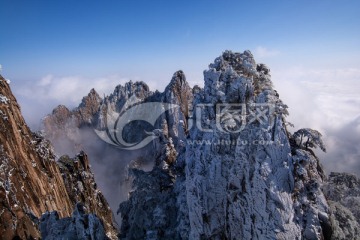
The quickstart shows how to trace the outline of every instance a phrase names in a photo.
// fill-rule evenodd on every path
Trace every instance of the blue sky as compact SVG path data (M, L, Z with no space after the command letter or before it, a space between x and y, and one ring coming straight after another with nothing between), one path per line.
M260 46L286 53L284 62L297 61L303 64L326 61L329 66L340 64L328 58L335 53L344 66L352 63L346 59L359 57L360 23L358 15L360 8L360 1L196 1L155 1L50 1L0 0L1 35L0 46L0 62L4 67L3 73L17 81L33 81L51 73L58 76L79 75L88 77L116 74L131 78L137 77L163 80L170 77L173 72L180 68L195 78L190 80L198 81L207 65L211 61L225 49L240 51L247 49L254 50Z
M274 84L280 95L290 108L290 120L298 127L312 127L322 131L330 148L342 145L348 145L347 136L340 135L341 129L354 129L353 145L359 145L360 127L360 93L360 1L215 1L80 1L0 0L0 61L3 76L11 80L11 86L19 101L24 115L31 127L36 128L42 116L61 103L74 108L93 86L102 94L109 94L117 84L133 79L146 81L153 88L164 89L175 70L183 69L191 85L203 83L202 71L226 49L237 51L251 50L258 62L264 62L270 66ZM345 167L336 163L336 158L349 158L349 169L360 168L355 159L360 159L360 147L352 151L352 156L339 152L329 153L333 158L327 166L331 169Z

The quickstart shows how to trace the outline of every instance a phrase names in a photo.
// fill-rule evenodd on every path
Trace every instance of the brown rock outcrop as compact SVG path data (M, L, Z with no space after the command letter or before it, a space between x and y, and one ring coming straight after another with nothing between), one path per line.
M60 217L67 217L71 215L76 202L83 202L89 212L95 212L103 222L107 232L111 235L116 235L111 212L105 199L97 189L85 154L81 154L77 157L78 161L67 162L77 166L69 167L60 162L60 168L56 161L51 144L38 134L32 133L21 115L20 107L12 93L8 84L4 78L0 75L0 233L1 239L37 239L41 236L38 227L38 220L42 214L48 211L57 211ZM77 183L81 182L83 189L82 193L74 192L74 181L66 181L75 177L77 178ZM62 112L67 113L65 107Z
M90 167L88 156L84 152L80 152L75 158L70 158L66 155L61 157L58 162L60 169L61 174L62 174L67 192L72 203L77 203L81 202L88 211L98 216L102 220L103 224L108 236L113 239L116 239L117 231L114 227L114 223L113 214L105 198L101 192L98 188L94 178L94 174L91 172Z

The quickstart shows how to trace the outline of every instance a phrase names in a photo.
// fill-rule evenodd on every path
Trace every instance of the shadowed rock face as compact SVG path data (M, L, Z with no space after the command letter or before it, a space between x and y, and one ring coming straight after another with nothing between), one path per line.
M166 239L179 238L188 239L188 222L184 180L184 166L185 162L184 155L186 145L185 140L187 135L188 117L189 112L188 108L192 106L193 97L191 89L186 81L185 74L181 71L177 71L173 76L169 84L163 93L155 94L144 101L149 101L171 103L180 106L170 110L160 117L159 124L156 131L159 132L160 136L157 142L153 144L153 154L146 158L152 158L155 164L152 170L148 172L134 168L130 169L130 175L133 179L133 188L137 190L129 192L129 200L120 204L118 212L122 217L121 234L120 239ZM183 212L178 211L183 208Z
M338 173L332 172L329 176L327 183L323 187L323 191L325 195L329 202L330 207L332 212L332 219L334 227L334 239L360 239L360 179L356 176L352 174L346 173Z
M170 186L164 187L160 184L161 188L172 190L172 182L175 178L171 173L175 168L179 168L183 169L184 160L176 160L179 152L185 151L185 144L184 140L187 134L186 129L187 129L188 109L192 104L193 95L192 90L189 86L182 71L177 71L173 76L169 84L163 93L149 91L147 85L141 82L130 82L122 86L117 86L112 94L101 100L97 111L90 117L92 126L101 130L106 126L107 108L118 111L126 107L130 98L134 98L136 103L153 102L157 102L170 103L179 106L166 112L159 117L152 129L157 132L159 138L143 150L138 159L135 155L131 155L127 163L133 160L129 165L130 167L135 166L141 167L141 163L154 162L160 172L163 169L168 169L164 174L164 184ZM83 134L82 129L86 128L88 123L79 119L77 114L80 110L88 112L82 103L79 107L71 111L69 115L67 111L60 111L63 107L59 106L52 113L44 119L44 125L46 134L55 144L56 150L61 152L61 146L64 142L71 143L74 147L85 143L78 140L82 137L74 137L74 134ZM141 133L142 123L137 123L136 127L125 128L123 134L130 139L139 139ZM109 154L117 155L117 157L126 162L126 155L120 152L112 153L108 148L104 147L97 152L91 151L94 155L94 158L101 158ZM136 236L138 238L144 236L141 221L132 227L134 232L139 231ZM126 213L126 209L122 207L123 229L127 228L126 216L133 213ZM129 179L134 179L136 174L148 175L137 168L138 172L130 170ZM174 207L170 204L177 201L174 194L170 199L166 208L170 209ZM134 203L134 208L129 208L130 211L143 208L140 203ZM157 181L157 174L153 175L149 174L149 180L154 176L154 181ZM117 174L124 174L125 165ZM162 195L159 195L157 200L163 202ZM164 225L157 225L158 229L165 228ZM58 139L66 139L58 144ZM157 191L157 187L150 187L155 191ZM141 186L150 186L145 183ZM139 220L142 218L146 218L145 214ZM169 228L173 233L174 229ZM110 168L112 163L108 163ZM138 224L142 228L137 228ZM105 145L101 141L100 144ZM118 161L115 165L119 165Z
M65 239L70 240L86 240L91 239L102 240L106 240L110 239L106 235L105 230L102 223L96 215L92 214L86 214L84 208L82 204L78 203L75 207L74 211L71 217L64 218L60 219L56 211L52 212L47 212L41 217L40 222L41 237L44 239L49 240Z
M350 210L341 204L337 202L334 202L329 200L328 202L331 210L331 216L332 231L333 233L331 237L326 239L356 239L356 240L360 239L360 226L358 222Z
M177 71L163 93L157 91L151 92L146 84L142 82L134 82L130 81L123 86L120 85L116 87L113 93L100 99L91 96L97 95L92 91L86 96L78 107L69 111L61 105L54 109L53 113L44 118L43 124L46 137L54 144L56 152L63 154L74 154L82 149L88 153L91 163L94 167L95 177L100 177L99 186L109 187L108 196L115 197L115 192L118 195L124 195L123 199L127 198L128 186L131 181L127 181L128 177L128 168L135 165L141 168L145 165L153 165L158 156L165 155L167 149L175 148L184 150L184 142L180 142L180 139L184 139L186 135L188 108L192 102L192 90L189 86L182 71ZM129 142L141 140L144 136L145 131L159 130L158 134L159 138L139 151L122 151L102 141L94 134L94 129L102 130L106 130L107 114L108 109L119 112L133 104L149 103L151 102L161 102L173 104L180 107L167 111L158 118L154 126L150 126L144 122L136 121L124 128L123 133L124 138ZM166 157L168 163L176 161L176 153L170 151L169 157ZM168 139L171 137L171 143L169 142L167 148L157 143L163 139ZM91 116L84 119L80 118L79 112L92 112ZM123 193L117 192L119 188L120 183L125 183L125 189ZM88 101L89 98L100 100L98 101ZM92 104L84 104L84 102L92 102ZM105 174L100 169L105 169ZM116 207L120 200L117 200Z
M0 235L2 239L12 239L16 237L22 239L40 238L40 234L38 226L38 220L44 212L57 211L58 217L66 217L71 216L72 210L77 202L84 202L88 211L97 213L102 222L106 223L105 228L110 235L116 236L116 231L112 222L111 212L103 196L96 188L86 155L83 154L72 160L68 159L69 166L62 162L59 167L54 155L52 145L39 134L30 131L21 114L20 108L5 79L0 76L0 174ZM58 109L67 115L68 111L63 107ZM82 186L82 191L74 192L74 188ZM98 204L104 205L100 208Z
M74 158L70 158L66 155L61 157L58 161L59 168L64 181L64 183L70 199L72 203L80 203L89 213L94 214L100 219L99 221L103 224L105 234L109 236L112 240L117 238L117 231L115 222L113 216L113 214L107 202L102 193L98 188L94 178L94 175L91 171L88 157L83 151Z
M115 111L120 111L126 102L130 97L135 96L140 99L143 99L153 94L145 83L141 82L129 82L124 86L118 85L112 94L104 99L103 100L93 88L88 95L84 97L78 107L70 111L65 106L60 105L53 110L52 114L47 115L42 121L44 130L47 138L54 142L57 152L64 153L78 153L83 147L80 140L82 136L78 129L88 127L94 127L101 129L106 126L107 112L107 107L111 108Z
M352 174L346 173L338 173L332 172L329 176L326 184L324 185L323 190L325 195L329 200L341 203L344 206L350 209L356 219L360 224L360 179L356 176Z

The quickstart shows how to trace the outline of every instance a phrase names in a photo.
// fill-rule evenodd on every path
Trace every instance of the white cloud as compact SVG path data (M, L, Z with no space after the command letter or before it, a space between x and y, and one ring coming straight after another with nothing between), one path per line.
M51 76L50 74L44 77L39 81L38 80L37 85L42 86L46 86L50 84L51 84L52 79L54 78L52 74Z
M360 68L346 68L328 69L296 67L289 67L285 69L280 65L279 69L273 68L271 72L275 88L279 93L281 98L289 107L290 115L287 120L295 124L295 129L289 129L290 131L306 127L317 129L323 133L325 142L328 146L328 154L320 154L322 162L328 171L345 170L353 169L360 174L360 164L357 164L360 150L352 150L351 145L359 144L355 140L351 142L349 139L359 139L356 134L360 133L355 128L360 128L360 124L356 125L352 124L360 116L360 96L358 92L360 88ZM24 116L33 128L38 128L40 118L48 113L60 103L72 108L79 104L83 96L87 95L91 88L95 88L100 96L107 95L113 92L115 85L123 84L129 80L118 76L113 76L94 78L87 78L79 76L57 77L50 74L33 83L24 83L15 90L15 94L20 102ZM165 87L160 81L152 80L147 82L152 90ZM354 131L348 130L355 125Z
M354 119L360 114L360 95L357 93L360 88L360 69L351 68L331 69L304 69L300 67L296 67L285 70L272 71L273 79L275 86L286 101L298 116L293 119L302 125L305 122L310 122L313 124L334 128L339 127L345 123Z
M116 75L101 77L88 78L80 76L73 76L59 77L49 74L34 82L27 82L15 86L13 90L22 108L22 112L29 125L34 129L38 129L40 123L39 119L48 114L58 105L61 104L66 106L71 109L79 105L83 97L87 95L93 87L101 97L111 94L117 85L121 84L123 85L131 79ZM148 81L146 82L151 90L160 89L164 89L164 84L159 81ZM139 81L141 78L135 77L132 81Z
M0 63L0 73L2 70L2 65Z
M360 96L358 92L360 88L360 68L317 69L305 69L301 67L293 67L284 70L278 69L271 72L274 84L282 99L289 107L290 115L287 120L295 124L295 130L306 127L317 129L323 133L323 137L328 149L327 153L319 153L321 161L324 165L327 172L334 171L348 171L360 174L360 165L359 161L360 153L359 143L360 113Z
M255 53L256 59L260 59L272 57L277 56L280 54L280 51L276 50L272 50L264 47L262 46L258 46L255 50L254 55Z
M15 86L13 90L22 108L22 113L30 127L35 130L38 130L40 126L42 117L50 113L57 105L61 104L66 106L71 109L79 105L83 97L87 95L93 87L97 91L100 96L111 94L114 90L115 86L126 83L129 79L120 77L115 75L113 76L93 78L87 78L79 76L56 77L56 76L50 74L34 82L27 82Z
M128 79L115 76L104 77L96 78L86 78L79 76L56 77L49 74L38 81L31 84L30 83L22 85L17 91L21 96L30 99L40 101L48 101L60 103L66 105L74 106L79 104L83 96L86 96L89 92L91 88L95 88L96 91L101 95L108 95L113 92L116 85L120 84L124 84Z

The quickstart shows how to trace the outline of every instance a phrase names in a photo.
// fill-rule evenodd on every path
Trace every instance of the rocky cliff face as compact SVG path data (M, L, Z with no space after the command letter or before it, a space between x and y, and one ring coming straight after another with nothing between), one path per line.
M73 146L85 143L73 134L82 134L81 129L89 126L98 130L106 130L109 116L108 109L119 112L128 110L133 106L154 102L179 106L165 111L151 127L143 122L133 122L122 130L122 136L129 142L137 142L146 137L144 130L157 137L144 149L126 156L119 154L120 159L129 159L124 180L132 185L127 200L120 204L118 211L122 219L120 239L356 239L359 234L357 209L358 203L358 181L348 176L332 174L328 183L319 160L311 149L318 147L325 151L320 132L310 129L301 129L292 134L287 131L287 107L273 88L269 68L263 64L256 64L251 52L235 53L227 51L213 61L204 73L204 89L197 86L190 88L182 71L176 72L163 93L150 91L144 82L129 82L123 86L119 85L111 95L102 99L92 90L79 106L71 112L61 105L43 121L47 135L53 139L63 138ZM143 164L153 162L153 168L144 171ZM107 152L100 150L94 155L104 156Z
M94 90L91 90L88 96L84 97L82 102L77 108L70 110L61 105L54 109L53 113L44 118L43 123L46 136L53 143L57 152L63 154L71 154L79 151L79 149L85 149L89 155L92 162L91 163L95 168L95 177L100 176L101 180L98 184L110 189L107 193L109 197L119 199L119 195L125 196L120 200L122 201L127 198L127 194L132 177L128 170L129 168L136 167L140 169L151 169L156 159L161 156L166 156L166 150L176 148L183 151L185 146L181 139L185 138L185 131L187 122L188 106L190 106L192 101L192 91L188 84L182 71L178 71L174 75L166 89L163 93L150 91L147 85L142 82L128 82L124 86L120 85L116 87L113 93L107 96L102 99L94 96L98 96ZM165 102L180 106L180 108L171 109L160 116L152 126L141 121L135 121L125 127L122 134L125 140L131 142L135 142L139 141L146 136L145 131L158 130L159 139L155 141L138 151L123 151L104 142L94 133L94 129L106 131L108 114L108 109L117 112L127 109L133 105L152 102ZM171 156L167 157L167 162L172 162L177 158L174 151ZM85 119L80 117L80 112L93 112ZM161 139L167 139L172 138L166 146L160 144ZM117 200L113 206L117 207L119 200ZM95 101L90 101L86 99L98 99ZM122 188L125 192L118 192ZM85 102L91 103L93 104L83 104ZM97 108L95 111L90 110Z
M112 239L117 239L117 226L114 220L112 212L108 203L102 193L99 189L96 182L95 183L94 175L91 170L88 156L82 151L74 158L70 158L66 155L61 157L58 161L59 168L64 181L67 192L72 203L80 203L85 208L84 212L88 212L100 218L105 230L106 235Z
M0 87L2 101L0 107L2 116L0 119L1 128L0 132L1 146L1 185L0 192L2 201L1 204L1 231L0 235L6 239L10 239L17 236L23 239L40 237L36 224L32 220L41 216L41 214L47 211L58 210L60 216L66 216L70 215L73 207L68 195L60 172L55 161L55 157L52 153L50 144L39 136L33 134L28 128L21 115L20 108L11 92L9 86L1 76L0 81L1 89Z
M331 172L328 181L323 187L323 191L325 195L328 200L329 205L332 211L332 219L334 227L334 235L333 239L360 239L360 179L353 174L343 173L337 173Z
M188 118L188 109L192 104L193 99L191 90L182 71L179 71L174 74L170 83L166 88L164 92L144 101L155 101L175 104L180 107L168 111L168 113L161 117L159 122L161 123L155 131L160 135L159 139L153 145L155 154L148 157L153 159L155 164L152 170L148 172L134 168L130 170L130 175L134 178L133 187L134 191L130 192L128 201L121 203L118 212L122 215L121 239L164 239L179 238L188 239L188 211L186 201L184 170L185 161L184 156L186 146L185 139L187 134Z
M148 172L134 169L132 173L135 178L129 200L121 204L119 210L123 218L121 233L122 239L304 239L317 239L330 238L332 233L329 207L320 188L324 177L318 160L310 149L297 141L297 135L292 136L287 132L285 116L287 106L282 103L277 92L273 90L268 67L264 65L256 65L251 53L247 51L241 54L226 52L214 61L204 73L205 84L204 89L195 87L192 101L187 102L175 101L180 107L179 115L188 116L187 125L192 125L191 131L171 136L164 135L164 139L158 143L158 152L170 144L174 138L183 143L168 149L166 156L177 156L169 165L160 153L155 159L156 163L152 171ZM174 122L168 121L165 129L172 128L181 121ZM183 112L185 106L191 111Z
M82 202L88 207L87 211L96 212L105 225L106 233L116 237L116 231L112 222L112 215L105 200L93 184L93 178L85 154L80 155L74 160L70 160L66 162L77 166L68 166L63 161L60 168L53 152L52 145L39 134L30 132L21 114L20 108L5 79L0 76L0 149L0 194L1 198L0 207L0 234L3 239L40 239L39 219L45 212L57 211L58 217L66 217L71 216L73 208L77 202ZM82 191L74 192L74 187L82 185ZM101 209L98 204L103 204Z
M63 146L69 142L66 148L84 143L81 136L90 123L97 130L106 130L108 109L119 112L136 104L156 102L173 104L179 107L167 111L157 119L154 125L150 127L142 122L136 122L128 128L124 128L123 133L124 138L129 141L140 141L144 136L144 130L157 132L158 138L139 152L131 154L129 158L120 151L103 147L97 151L90 151L97 159L107 155L113 155L113 158L118 158L127 164L116 173L124 176L119 178L128 183L137 178L137 174L148 177L148 180L140 181L138 189L144 189L143 194L139 191L133 194L148 195L157 195L153 200L164 203L165 196L169 201L158 209L168 209L162 214L167 214L167 210L173 209L172 203L178 202L176 193L169 196L162 194L156 186L164 190L173 191L172 185L176 178L176 169L183 169L186 160L176 160L179 153L185 151L185 140L187 133L189 108L192 104L193 97L192 90L189 86L182 71L177 71L163 93L150 91L146 84L142 82L131 82L117 86L112 94L100 100L100 104L88 105L81 104L76 109L69 111L63 106L58 106L53 112L44 119L44 126L46 134L55 144L57 151L61 152ZM132 233L127 235L134 239L140 239L146 235L143 230L142 219L147 218L145 213L142 217L138 215L137 220L132 217L133 211L140 213L142 208L143 201L133 203L128 203L132 208L123 207L117 212L121 212L123 233L130 227ZM79 111L90 112L86 109L90 106L98 106L98 110L89 117L90 121L85 121L79 117ZM165 227L170 219L176 224L176 219L166 217L166 220L161 220L163 224L155 223L148 223L160 231L166 231ZM152 174L141 170L146 162L156 166L154 170L157 174ZM171 238L174 233L174 228L168 228L170 232L163 235ZM158 174L162 175L165 179L161 180L161 184L157 186ZM107 162L108 166L112 166L115 162ZM151 221L152 217L150 214L147 221ZM84 100L94 94L90 93ZM96 143L105 146L104 142ZM117 165L122 164L118 160ZM133 219L127 220L128 216ZM131 195L131 199L135 198ZM151 194L146 191L151 191Z
M64 239L69 240L87 239L106 240L108 239L105 233L105 230L103 224L96 215L92 214L86 214L83 204L78 203L75 207L74 211L71 217L64 218L60 219L58 214L56 211L52 212L47 212L43 214L40 220L40 224L41 236L43 239L50 240Z
M143 99L153 94L145 83L141 82L130 82L122 86L120 85L116 87L113 93L103 99L98 94L93 88L88 95L84 97L78 107L70 111L66 106L60 105L53 110L52 114L50 114L43 119L43 128L46 134L46 138L51 140L54 144L58 153L76 153L83 149L82 139L84 138L84 134L80 130L88 127L93 128L102 129L106 126L107 112L107 106L115 111L120 111L129 98L133 96L139 99Z
M312 165L317 163L311 152L301 149L292 149L285 126L286 107L280 100L278 95L271 85L269 70L266 66L256 64L250 52L246 51L242 54L226 52L215 61L204 74L205 82L204 90L200 93L196 104L206 103L210 106L201 110L197 120L208 130L205 131L195 127L190 134L190 139L208 140L210 144L198 144L188 145L186 153L186 179L187 201L189 207L190 239L215 239L220 238L237 239L320 239L324 237L320 221L328 222L328 207L324 197L319 188L323 180ZM311 172L310 179L297 177L296 165L302 160L308 163L302 165L302 172ZM300 197L295 190L295 187L300 188ZM240 115L233 111L241 111L246 114ZM238 129L239 123L242 129Z
M179 146L169 149L167 156L174 154L177 158L170 164L166 164L158 158L152 171L148 172L134 169L133 190L130 194L129 200L120 204L119 211L123 218L120 238L127 239L298 239L336 239L334 219L337 216L332 213L321 189L325 178L319 161L310 148L318 146L325 150L319 133L310 129L302 129L292 136L286 129L286 106L281 101L270 80L270 71L263 63L257 66L249 50L242 53L226 52L214 61L204 73L205 84L204 89L194 87L193 103L190 103L187 124L194 126L185 135L177 136L179 142L184 142L185 150ZM165 136L158 146L167 146L173 138ZM167 127L172 128L171 121Z
M78 128L84 125L90 125L95 117L100 105L101 99L94 89L92 89L87 96L82 99L82 101L77 109L70 111L66 106L60 105L54 109L51 115L49 115L43 119L43 127L46 133L46 137L52 141L56 146L57 152L64 153L73 154L77 153L82 150L82 147L80 139L80 134Z

